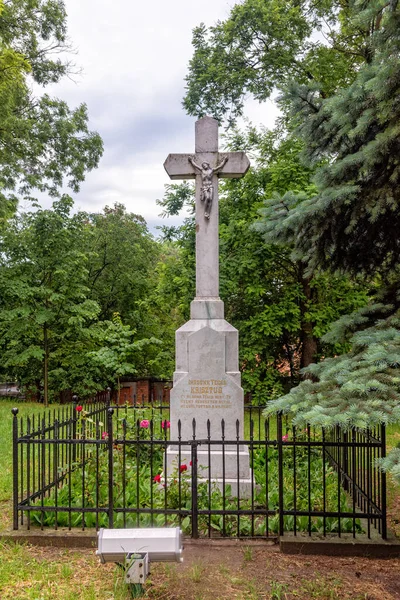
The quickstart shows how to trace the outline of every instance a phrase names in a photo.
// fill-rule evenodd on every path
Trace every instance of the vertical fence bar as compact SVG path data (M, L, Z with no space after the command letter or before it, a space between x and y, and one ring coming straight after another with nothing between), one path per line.
M338 537L341 538L341 490L342 472L341 458L342 454L340 451L340 447L336 445L337 451L337 460L338 464L337 469L337 496L338 518ZM341 440L339 427L337 426L335 430L335 441L338 442ZM353 484L353 494L354 492L354 481Z
M195 421L193 418L193 439L191 445L192 476L191 486L192 502L192 538L198 539L199 535L198 528L198 475L197 468L198 470L197 455L197 442L195 438Z
M155 526L154 525L154 516L153 509L154 507L153 488L154 475L153 470L153 458L154 436L154 431L153 410L152 412L152 417L150 421L150 442L149 446L150 466L150 497L151 517L150 515L151 523L151 527ZM179 506L181 507L181 503ZM125 507L125 500L124 505Z
M352 430L352 445L351 449L352 455L352 468L353 490L352 504L353 514L353 523L352 527L353 533L353 538L355 538L355 522L356 504L356 500L359 499L359 492L358 492L360 481L358 478L358 469L360 458L360 447L356 448L357 434L354 428ZM357 486L357 498L356 495L355 486Z
M81 424L81 429L80 436L81 440L80 442L81 450L80 454L82 467L81 466L82 476L82 508L85 509L85 483L86 461L86 446L84 442L86 438L86 421L82 419ZM86 529L85 528L85 513L86 512L82 511L82 530Z
M294 425L292 430L293 436L293 493L294 523L293 527L294 535L297 536L297 465L296 460L297 442L296 444L297 436L297 431Z
M311 443L310 445L311 439L311 428L309 424L307 424L306 432L308 445L307 446L307 475L308 495L307 500L308 498L308 531L310 537L311 535L312 526L311 509Z
M221 428L222 450L222 481L223 489L222 493L223 507L223 519L222 536L225 537L226 535L226 490L225 479L226 475L225 452L225 421L223 418L221 421Z
M58 528L58 515L57 511L58 503L58 472L59 450L58 444L59 434L59 424L58 420L54 419L54 437L53 460L53 479L54 483L55 503L55 530L59 529ZM49 446L49 455L51 454L50 452L51 446Z
M34 492L36 489L36 477L37 473L36 456L36 446L37 445L33 444L32 451L32 488ZM36 434L35 421L35 415L33 415L32 420L32 436L33 438Z
M387 508L386 497L387 489L386 474L384 471L380 471L381 485L381 494L382 502L381 506L382 524L382 539L387 540ZM386 428L385 424L381 424L381 458L386 458Z
M107 408L109 408L111 404L111 388L109 387L107 387L106 392L106 402Z
M240 427L239 421L237 418L236 423L236 456L237 478L237 537L240 537L240 462L239 447L240 433L239 435Z
M122 451L122 487L123 509L124 509L123 516L123 525L126 529L126 505L127 507L126 498L126 443L127 421L125 417L122 421L123 446ZM151 507L153 507L153 501L152 497L153 493L153 487L152 485L153 479L152 475L150 481L151 503ZM152 462L150 462L151 468L152 470Z
M13 420L13 529L18 531L18 415L18 408L12 408Z
M344 476L342 476L342 484L345 491L349 491L349 486L348 479L345 475L349 476L349 465L348 454L349 450L348 446L344 445L342 449L343 459L343 466ZM349 443L348 442L348 433L346 430L343 434L343 440L345 444Z
M78 396L73 394L72 398L73 402L72 409L72 439L76 441L77 429L77 410ZM72 447L72 460L74 463L76 462L77 450L76 444L74 443Z
M40 477L41 495L40 493L41 501L41 507L45 506L44 505L44 500L45 490L46 476L45 469L46 461L45 452L46 446L44 442L45 438L45 426L46 428L45 414L42 419L41 432L40 440L41 440L40 447L41 451L40 472ZM43 530L44 520L44 512L45 511L41 510L41 530Z
M269 416L264 422L264 439L265 447L264 445L265 451L265 478L266 500L266 537L269 537L269 512L268 514L269 506L269 444L268 446L269 438Z
M279 535L282 536L284 535L284 519L283 515L284 505L283 477L283 462L282 433L282 414L279 412L277 415L277 434L278 456L278 478L279 510Z
M19 454L20 460L20 464L19 468L20 470L19 474L20 490L20 498L22 502L24 495L24 478L25 480L24 473L24 445L21 445ZM24 428L23 419L21 416L20 421L20 434L22 438L24 434ZM21 510L20 521L21 525L25 524L24 523L24 512L25 511Z
M68 445L68 507L68 527L70 531L72 527L72 517L71 513L72 497L72 481L73 463L74 441L72 429L73 429L72 423L74 422L70 419L68 423L68 438L70 443Z
M366 465L367 475L367 512L372 514L371 495L371 445L370 447L371 439L371 431L369 428L367 431L367 440L368 446L366 447L367 467ZM371 524L372 520L371 517L368 517L367 522L367 528L368 540L371 536Z
M31 445L30 441L31 427L31 422L30 417L27 417L27 436L28 440L27 447L27 492L28 504L30 504L31 486ZM32 512L28 511L27 518L27 529L30 530L31 520L31 513Z
M210 445L211 438L211 426L210 419L207 419L207 445L208 467L208 508L209 512L208 517L208 537L211 538L211 480L212 482L211 476L211 443Z
M140 435L140 422L137 418L136 423L135 441L136 453L136 527L139 527L140 521L139 509L140 505L140 491L139 474L140 452L140 447L139 443ZM165 478L165 486L167 486L167 472ZM167 464L166 466L166 472L167 470Z
M113 529L114 523L114 479L113 456L113 447L114 443L113 428L113 416L114 410L110 406L107 411L107 418L108 442L108 483L109 491L108 489L109 521L109 528Z
M255 485L254 462L254 422L252 419L250 422L250 446L251 468L251 536L254 537L254 493ZM225 511L225 505L224 508Z
M100 433L100 428L99 421L97 418L95 425L95 452L96 468L96 472L97 476L96 477L95 498L96 514L95 518L96 526L96 530L100 529L99 528L99 499L100 491L99 462L100 440L104 439L108 436Z
M322 428L322 459L323 465L322 463L323 475L323 536L326 537L326 447L325 428Z

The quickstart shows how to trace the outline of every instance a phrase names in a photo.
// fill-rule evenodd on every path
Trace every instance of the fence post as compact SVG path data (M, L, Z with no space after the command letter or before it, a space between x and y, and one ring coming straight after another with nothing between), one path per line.
M114 513L114 504L113 500L114 482L113 457L113 447L114 443L113 434L113 418L114 408L108 408L107 415L108 448L108 472L109 476L108 480L109 510L109 528L112 529L113 528L114 518L113 511Z
M387 492L386 479L386 473L380 469L381 479L381 490L382 504L381 508L382 518L382 539L387 539L387 503L386 496ZM386 428L385 424L381 424L381 457L382 459L386 457Z
M279 504L279 535L282 536L284 535L284 518L283 514L284 506L284 502L283 469L283 465L282 430L282 414L280 411L277 415L277 428L278 460L278 482Z
M192 474L191 482L192 504L192 539L198 539L199 536L198 531L198 496L197 498L198 490L198 484L197 461L197 441L193 440L191 443L191 476Z
M72 426L72 439L75 440L77 439L77 409L78 397L75 393L72 397L73 405ZM75 464L76 460L77 452L77 447L75 443L72 446L72 460Z
M17 407L12 409L13 419L13 529L18 530L18 467L18 418L17 416L19 411Z
M112 388L108 387L106 389L107 394L106 395L106 401L107 407L110 407L111 403L111 389Z
M341 481L344 489L347 493L349 490L349 485L347 476L349 476L349 463L348 456L349 452L348 441L348 432L344 430L343 435L343 441L346 445L343 447L342 464L345 477L342 472L341 477Z

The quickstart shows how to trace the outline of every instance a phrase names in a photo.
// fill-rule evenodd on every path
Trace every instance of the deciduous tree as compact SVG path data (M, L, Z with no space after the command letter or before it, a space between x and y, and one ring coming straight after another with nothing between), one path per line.
M41 93L35 95L27 78L31 77L37 86L44 87L51 83L57 83L62 77L71 72L72 64L63 58L70 49L68 44L65 6L62 0L6 0L0 4L0 219L11 213L21 198L32 200L38 190L55 197L60 196L62 185L67 184L76 193L87 172L96 167L102 153L102 141L99 135L89 130L87 108L84 104L72 109L63 101Z

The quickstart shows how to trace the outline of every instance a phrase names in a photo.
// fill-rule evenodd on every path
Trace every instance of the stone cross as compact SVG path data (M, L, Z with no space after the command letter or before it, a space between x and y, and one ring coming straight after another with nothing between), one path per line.
M218 123L215 119L206 116L195 123L195 154L169 154L164 164L165 169L171 179L196 179L196 296L195 301L214 301L219 299L219 244L218 227L219 223L218 214L218 177L229 178L241 178L251 166L245 152L218 153Z
M224 319L224 305L219 296L218 207L218 177L237 178L242 177L250 167L248 157L242 152L218 153L218 122L211 117L204 117L195 123L195 154L170 154L163 165L171 179L196 179L196 296L191 305L191 319L176 331L176 361L173 386L170 397L171 440L178 440L180 423L181 440L192 440L194 418L197 439L221 440L223 418L225 440L236 440L237 432L243 440L244 406L238 357L239 342L238 331ZM221 488L225 485L231 485L231 494L250 498L253 484L249 460L249 450L245 444L225 446L223 454L219 443L209 447L200 448L197 453L200 481L206 481L209 476ZM190 467L191 449L189 445L175 446L171 443L166 449L165 471L171 474L180 462Z

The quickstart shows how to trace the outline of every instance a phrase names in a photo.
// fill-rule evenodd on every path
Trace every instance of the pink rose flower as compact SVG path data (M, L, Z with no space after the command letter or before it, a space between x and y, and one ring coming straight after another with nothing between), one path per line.
M103 432L102 434L102 438L103 440L108 439L108 434L107 432Z
M286 435L282 436L282 441L288 441L289 436L288 435L287 433Z
M140 422L140 427L143 428L149 428L150 425L150 421L146 419L145 419Z
M167 420L163 421L162 421L161 425L163 429L170 428L170 421L165 421Z

